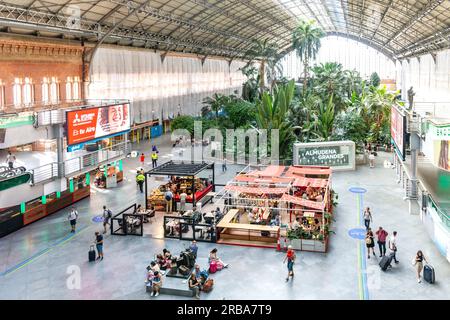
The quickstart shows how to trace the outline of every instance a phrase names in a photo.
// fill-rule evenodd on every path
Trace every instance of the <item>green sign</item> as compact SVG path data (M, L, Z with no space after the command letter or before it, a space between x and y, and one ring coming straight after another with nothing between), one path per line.
M34 122L34 116L32 115L16 115L18 116L4 117L0 117L0 129L7 128L15 127L25 125L32 125Z
M347 166L350 164L349 159L349 153L350 151L348 146L324 146L322 147L303 147L299 148L298 152L299 158L299 165L322 165L339 167L340 166Z
M22 184L27 183L29 182L31 178L31 174L29 173L24 173L24 174L10 178L0 181L0 191L1 191L18 186Z

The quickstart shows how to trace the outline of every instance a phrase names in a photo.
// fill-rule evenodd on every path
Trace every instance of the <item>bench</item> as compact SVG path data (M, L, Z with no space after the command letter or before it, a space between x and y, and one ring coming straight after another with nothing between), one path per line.
M160 292L160 294L164 294L177 296L190 297L194 297L195 294L193 290L189 289L188 288L184 289L169 287L165 287L163 283L163 287L161 287ZM150 286L146 286L146 291L147 293L151 293L152 292L152 288ZM184 284L185 287L187 287L187 284Z

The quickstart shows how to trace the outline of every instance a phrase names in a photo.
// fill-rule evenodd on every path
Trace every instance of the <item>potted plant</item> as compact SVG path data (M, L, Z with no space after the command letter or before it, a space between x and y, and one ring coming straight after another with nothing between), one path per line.
M293 249L300 250L301 250L301 238L302 230L303 229L299 228L295 230L290 229L287 233L287 237L290 241L290 245L291 245Z

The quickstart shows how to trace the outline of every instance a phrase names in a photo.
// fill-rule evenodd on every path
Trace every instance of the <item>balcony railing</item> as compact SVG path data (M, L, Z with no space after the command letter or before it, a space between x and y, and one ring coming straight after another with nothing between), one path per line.
M95 152L88 153L78 157L71 158L64 161L63 171L60 175L68 178L80 174L87 172L95 168L95 167L125 158L131 152L131 145L127 142L122 142ZM53 162L31 170L32 175L32 179L31 181L33 185L50 181L59 177L58 167L58 163Z

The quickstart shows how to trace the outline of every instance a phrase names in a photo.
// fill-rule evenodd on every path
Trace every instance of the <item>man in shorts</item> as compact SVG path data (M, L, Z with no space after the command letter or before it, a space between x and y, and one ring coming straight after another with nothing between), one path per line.
M104 230L103 234L106 234L107 232L107 224L109 227L110 223L110 219L112 218L112 213L110 209L106 209L108 208L105 206L103 206L103 224Z
M289 245L288 248L286 255L283 261L284 264L286 261L287 260L288 275L286 279L286 282L288 282L290 277L294 278L293 266L295 261L296 255L294 250L293 250L291 245Z
M71 227L71 233L73 233L75 232L76 224L78 216L78 214L77 210L73 207L72 207L71 211L68 216L68 219L70 223Z
M98 254L97 261L98 259L103 260L103 237L99 232L95 232L96 239L95 241L96 247Z

